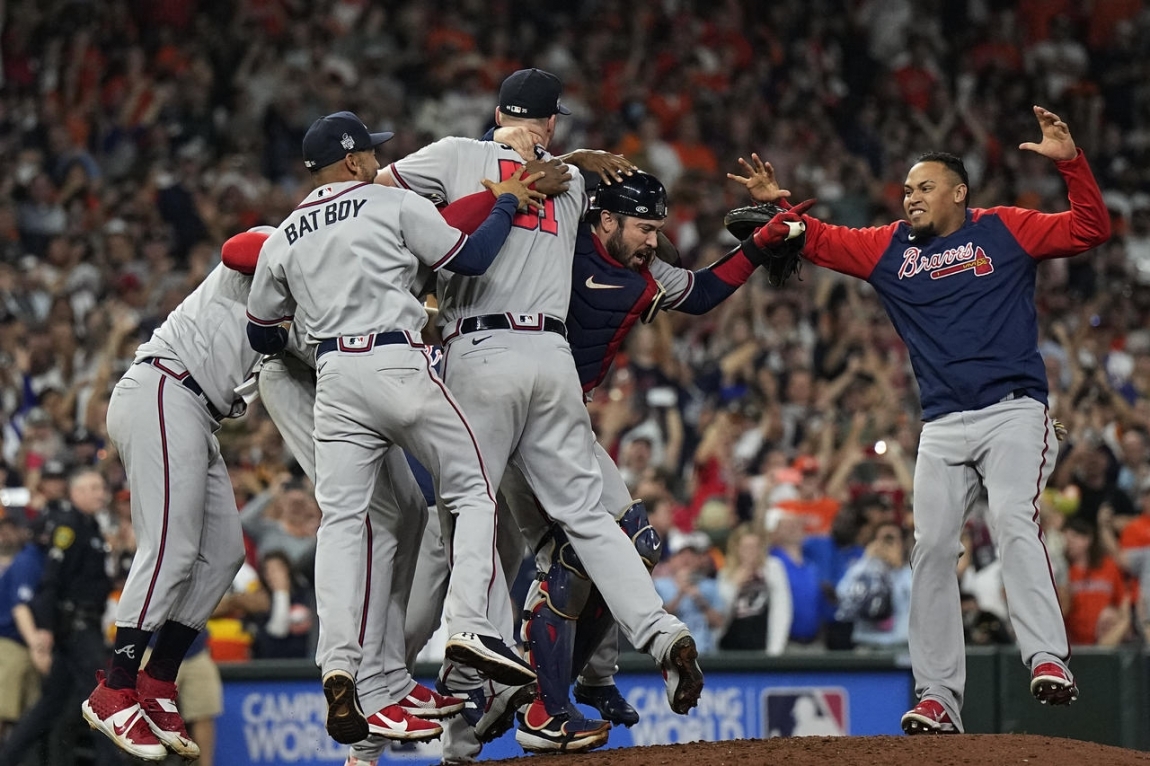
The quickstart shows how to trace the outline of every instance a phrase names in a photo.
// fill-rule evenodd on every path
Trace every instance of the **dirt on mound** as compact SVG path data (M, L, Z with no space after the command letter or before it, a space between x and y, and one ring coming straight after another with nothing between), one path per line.
M535 755L486 763L523 766L530 757L530 766L757 766L761 764L779 764L790 766L980 766L987 764L998 766L1150 766L1150 753L1068 739L1031 735L978 735L900 737L888 736L775 738L767 740L740 740L622 748L579 754Z

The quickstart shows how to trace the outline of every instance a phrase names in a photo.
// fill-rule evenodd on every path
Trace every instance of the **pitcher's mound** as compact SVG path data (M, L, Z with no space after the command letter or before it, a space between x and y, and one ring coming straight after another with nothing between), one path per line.
M1150 766L1150 753L1068 739L1032 735L994 734L900 737L889 736L776 738L768 740L741 740L623 748L580 754L535 755L486 763L524 765L529 757L531 766L757 766L764 764L783 766L982 766L988 764L1002 766Z

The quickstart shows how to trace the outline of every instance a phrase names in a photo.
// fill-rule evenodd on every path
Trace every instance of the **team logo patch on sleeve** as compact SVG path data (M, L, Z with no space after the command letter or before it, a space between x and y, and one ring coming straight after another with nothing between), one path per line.
M845 736L850 733L849 720L849 700L847 691L841 687L796 687L770 689L764 692L762 709L765 717L764 731L768 737L817 736Z

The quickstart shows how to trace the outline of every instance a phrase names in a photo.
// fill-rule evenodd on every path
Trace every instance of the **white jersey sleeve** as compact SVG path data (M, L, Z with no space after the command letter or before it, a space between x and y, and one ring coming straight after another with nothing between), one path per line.
M426 197L437 197L453 201L449 194L450 176L444 171L451 168L459 168L461 160L459 148L470 139L448 137L434 142L390 165L389 170L397 183L402 187ZM483 168L469 168L470 174L482 172ZM479 177L473 180L478 183Z
M263 326L272 326L293 319L295 304L282 273L282 266L269 257L261 257L257 265L247 306L247 317L252 323ZM278 233L272 236L283 236Z
M447 223L431 201L417 194L405 194L400 209L400 225L404 242L420 262L435 270L446 267L467 242L467 235Z
M674 309L690 294L695 282L693 271L669 264L655 257L650 265L649 269L654 279L662 285L666 294L663 305L667 309Z

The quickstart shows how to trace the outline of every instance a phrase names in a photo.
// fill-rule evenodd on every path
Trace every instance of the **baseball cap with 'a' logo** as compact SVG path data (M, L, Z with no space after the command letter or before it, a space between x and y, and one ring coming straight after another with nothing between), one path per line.
M325 167L341 160L349 153L363 151L374 148L392 138L394 134L390 132L371 133L358 116L349 111L341 111L317 119L308 130L304 137L302 145L304 163L306 167L313 170Z

